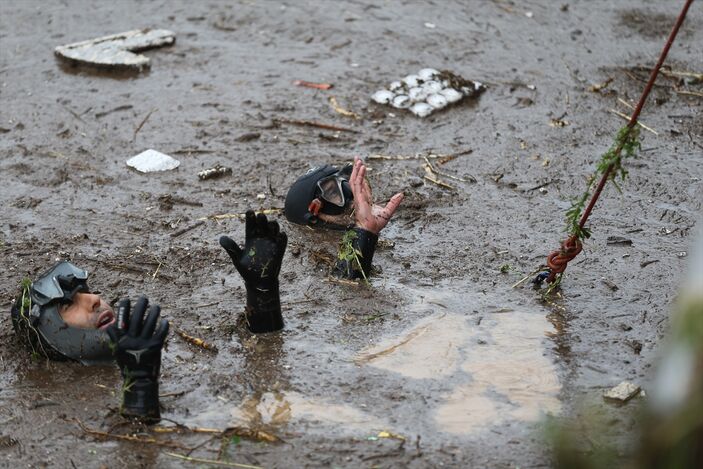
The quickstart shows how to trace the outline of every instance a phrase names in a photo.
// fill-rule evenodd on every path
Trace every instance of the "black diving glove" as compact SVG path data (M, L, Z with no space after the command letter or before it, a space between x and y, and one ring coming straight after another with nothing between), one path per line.
M116 323L108 328L107 332L115 348L114 354L124 380L121 415L128 418L135 418L147 423L157 423L160 419L158 378L160 373L161 353L170 326L166 319L159 321L160 309L159 305L151 305L145 320L144 316L148 303L147 297L141 297L137 302L130 316L130 301L126 299L120 300Z
M345 232L340 248L339 259L336 265L335 271L338 276L343 278L354 279L362 278L367 280L371 271L373 257L378 239L378 235L358 227L356 227Z
M270 332L282 329L284 325L281 310L278 278L287 243L287 235L280 231L278 223L274 221L269 222L264 214L255 215L250 209L246 214L245 243L243 250L234 240L226 236L222 236L219 241L221 246L225 249L231 258L234 265L244 279L247 292L247 303L246 318L250 331L255 333Z

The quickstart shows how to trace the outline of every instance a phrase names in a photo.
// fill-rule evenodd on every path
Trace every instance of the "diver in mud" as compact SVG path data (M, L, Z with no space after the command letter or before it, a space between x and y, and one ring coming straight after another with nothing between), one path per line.
M160 305L152 305L147 312L148 300L142 296L137 302L132 312L129 299L120 301L117 315L99 295L91 292L87 284L88 272L66 261L60 261L33 282L23 281L21 294L12 307L11 313L14 330L33 352L54 360L74 360L86 365L111 363L114 359L120 368L124 380L121 413L125 417L138 419L148 423L160 421L158 386L162 350L169 328L168 320L160 319Z
M379 233L387 224L403 200L403 193L396 193L384 207L373 203L372 192L366 177L366 167L360 158L355 157L353 164L348 164L341 169L328 165L316 167L295 181L289 190L286 197L284 210L286 218L291 222L318 228L346 230L340 250L340 257L335 270L337 275L350 279L367 278L371 271L372 261Z

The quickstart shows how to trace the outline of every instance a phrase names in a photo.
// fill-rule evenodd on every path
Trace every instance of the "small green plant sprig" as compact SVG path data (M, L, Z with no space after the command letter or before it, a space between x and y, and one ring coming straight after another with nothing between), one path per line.
M338 257L340 260L345 261L349 264L356 264L361 273L365 283L369 284L368 280L361 265L360 257L363 257L361 252L353 246L353 242L358 236L354 230L347 230L344 234L341 242Z
M628 172L623 166L623 159L636 156L636 152L641 148L640 138L640 129L636 127L630 128L625 126L618 131L613 144L602 156L596 167L596 171L588 180L585 192L579 197L573 200L572 205L566 213L566 227L565 231L583 241L591 236L590 230L584 227L582 228L579 223L585 206L591 195L591 190L595 181L605 173L611 165L613 167L608 178L612 181L618 191L623 193L615 178L619 176L621 180L625 180Z

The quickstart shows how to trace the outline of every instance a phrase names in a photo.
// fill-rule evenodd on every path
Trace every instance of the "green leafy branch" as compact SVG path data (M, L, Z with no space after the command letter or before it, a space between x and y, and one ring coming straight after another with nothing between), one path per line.
M340 245L340 249L338 255L339 259L347 263L348 267L355 264L361 273L365 283L369 284L368 280L361 265L360 258L363 257L362 253L354 247L353 242L358 236L354 230L347 230L344 234Z
M623 167L623 159L636 156L637 151L641 148L640 138L640 129L636 127L630 128L626 126L619 130L611 147L602 156L596 166L596 171L588 180L585 192L579 197L574 199L571 206L566 213L566 227L565 231L583 241L591 236L590 230L580 226L580 220L587 202L590 198L593 184L611 168L608 178L615 186L618 191L623 193L616 180L618 176L623 182L629 172Z

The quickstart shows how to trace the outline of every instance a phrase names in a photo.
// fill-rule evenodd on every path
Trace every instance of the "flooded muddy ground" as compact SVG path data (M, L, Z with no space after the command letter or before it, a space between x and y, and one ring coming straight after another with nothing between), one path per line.
M666 334L669 310L687 263L690 237L703 200L703 84L670 76L660 77L640 119L655 133L643 131L640 158L626 162L630 173L620 192L609 186L590 220L593 236L566 273L562 296L547 304L528 286L511 289L511 285L541 264L563 235L564 213L624 121L609 109L627 114L639 95L681 5L679 1L380 2L130 2L0 2L0 255L0 299L7 312L23 277L35 275L58 259L68 259L91 272L90 284L110 301L143 293L159 304L173 325L161 376L162 432L126 426L117 415L121 382L117 368L33 361L15 340L8 313L0 318L0 466L118 467L192 466L168 453L268 467L540 467L552 464L539 421L545 413L578 417L582 402L597 402L609 414L613 441L625 452L635 423L635 401L621 407L601 404L600 392L626 378L647 388L661 338ZM379 201L402 189L407 196L373 259L378 270L369 287L338 284L327 279L340 235L310 231L278 218L290 239L280 278L286 328L280 333L253 337L237 323L245 301L243 283L216 240L221 234L243 239L243 223L235 218L208 221L181 235L172 235L205 217L282 206L287 187L309 166L322 162L342 164L355 156L416 154L460 154L440 167L454 191L424 180L423 160L368 159L370 180ZM152 70L135 76L91 71L62 64L52 55L55 46L141 27L175 30L176 45L148 52ZM423 119L371 103L368 96L391 81L425 67L446 69L488 85L480 98ZM666 62L675 70L703 72L703 11L695 2ZM177 171L144 175L127 168L125 160L150 147L180 159ZM217 164L232 166L233 176L200 182L196 173ZM176 431L175 424L214 429L237 427L241 436ZM321 121L356 131L342 132L288 125L294 119ZM216 354L185 343L176 329L217 346ZM328 92L292 86L296 79L335 84ZM147 444L102 437L97 431L155 439ZM331 96L362 119L341 116L329 104Z

